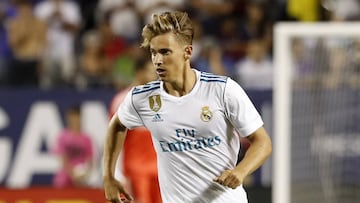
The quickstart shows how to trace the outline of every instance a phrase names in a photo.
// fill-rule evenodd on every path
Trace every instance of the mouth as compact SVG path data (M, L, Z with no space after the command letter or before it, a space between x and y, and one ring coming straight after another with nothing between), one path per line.
M162 68L157 68L156 71L159 76L162 77L165 75L166 70Z

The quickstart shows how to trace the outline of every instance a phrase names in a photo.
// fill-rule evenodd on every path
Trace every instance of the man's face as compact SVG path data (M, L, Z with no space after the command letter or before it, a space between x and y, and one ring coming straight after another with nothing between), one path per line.
M185 67L185 45L181 43L177 38L174 33L167 33L165 34L159 35L153 38L150 42L150 49L152 61L154 65L159 78L165 82L174 82L183 76L184 71Z

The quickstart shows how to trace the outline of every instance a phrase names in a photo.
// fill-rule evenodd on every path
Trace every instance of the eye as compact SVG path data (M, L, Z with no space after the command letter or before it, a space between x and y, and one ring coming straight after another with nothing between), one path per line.
M156 52L152 50L150 52L151 56L153 56L153 58L156 54Z
M171 54L171 51L169 49L162 49L158 52L161 52L159 53L163 55L167 55Z

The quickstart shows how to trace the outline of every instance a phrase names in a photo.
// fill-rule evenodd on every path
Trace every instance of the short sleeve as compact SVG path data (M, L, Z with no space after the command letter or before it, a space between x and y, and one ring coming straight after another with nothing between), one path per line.
M126 96L122 103L120 105L117 111L117 114L118 118L123 125L127 128L130 129L134 129L132 128L143 126L143 123L138 113L135 108L132 99L133 101L132 94L132 93L133 88Z
M229 78L226 85L225 89L224 98L225 105L227 118L228 118L234 127L236 131L238 131L242 137L246 137L255 131L263 125L263 120L250 99L243 89L233 79Z

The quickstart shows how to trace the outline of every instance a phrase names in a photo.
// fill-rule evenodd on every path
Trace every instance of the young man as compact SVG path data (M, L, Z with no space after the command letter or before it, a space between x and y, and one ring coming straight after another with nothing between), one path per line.
M145 26L142 33L144 47L149 47L154 65L160 80L133 88L119 108L117 114L111 119L107 133L104 151L104 187L107 199L112 202L126 202L132 199L128 193L120 183L115 180L114 175L115 164L119 152L122 148L126 129L132 129L139 126L146 126L151 132L155 149L157 153L159 181L162 199L164 203L191 203L195 202L212 203L246 203L247 199L245 191L242 186L244 178L262 165L272 151L271 141L263 125L263 121L248 97L240 86L230 78L197 71L190 66L190 59L192 52L192 41L194 33L191 22L187 14L182 12L167 12L153 16L153 21ZM252 143L241 162L236 165L240 142L240 136L245 137ZM127 200L121 201L118 194L124 194Z

